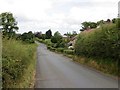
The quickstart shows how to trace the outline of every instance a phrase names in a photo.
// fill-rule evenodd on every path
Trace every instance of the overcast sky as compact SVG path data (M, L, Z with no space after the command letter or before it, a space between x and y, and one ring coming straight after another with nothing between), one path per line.
M67 32L77 31L79 34L79 31L81 27L81 23L85 21L96 21L94 22L104 19L102 20L107 20L108 18L113 19L111 18L116 18L118 14L118 1L120 0L0 0L0 13L5 12L12 12L18 23L19 29L19 33L21 33L31 31L35 32L40 31L41 31L44 33L49 29L51 29L53 33L57 31L58 31L62 34L66 33Z

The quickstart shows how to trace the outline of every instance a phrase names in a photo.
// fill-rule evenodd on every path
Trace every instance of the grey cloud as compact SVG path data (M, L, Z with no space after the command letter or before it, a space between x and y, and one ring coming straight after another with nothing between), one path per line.
M30 19L22 15L18 15L14 17L16 18L16 20L20 23L32 22L36 20L32 19Z
M65 13L69 13L69 12L72 7L78 7L83 8L87 7L85 8L92 6L93 4L92 3L87 1L83 1L75 0L76 1L72 1L63 3L55 3L53 4L53 8L47 12L52 13L59 13L60 11L60 13L64 12Z

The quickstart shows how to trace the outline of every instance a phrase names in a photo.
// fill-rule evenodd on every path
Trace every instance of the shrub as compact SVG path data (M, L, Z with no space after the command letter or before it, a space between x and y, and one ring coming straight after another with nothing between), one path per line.
M51 46L52 44L51 39L45 39L44 42L46 45Z
M50 49L51 47L52 46L47 46L47 49Z
M41 43L45 43L43 39L36 38L35 40Z
M22 41L29 43L34 43L34 33L33 35L32 31L27 32L29 33L23 33L20 37Z
M47 50L48 49L52 51L56 51L56 48L49 46L47 46Z
M61 52L65 51L64 50L64 48L57 48L56 51Z
M106 24L104 25L99 29L94 30L94 31L89 32L85 33L87 32L82 32L77 39L75 46L75 53L78 55L83 55L96 57L103 58L110 58L114 60L116 60L120 59L120 51L119 53L120 47L120 30L116 29L117 28L115 24L108 24L106 25Z
M3 84L3 88L14 87L18 85L18 87L20 83L22 78L23 78L23 75L25 78L24 74L29 72L28 69L26 73L25 71L32 62L33 65L35 61L32 60L35 60L34 55L34 54L36 51L36 45L34 44L29 44L25 43L27 44L24 43L24 45L21 41L17 41L13 39L8 40L4 38L3 40L2 57L2 76ZM29 75L29 78L31 75L33 74ZM35 66L34 64L33 66ZM26 82L25 80L24 82Z
M74 55L74 50L64 50L64 53L67 54Z

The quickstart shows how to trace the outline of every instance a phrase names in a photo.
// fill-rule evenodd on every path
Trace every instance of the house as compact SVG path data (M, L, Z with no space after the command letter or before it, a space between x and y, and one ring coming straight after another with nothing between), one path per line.
M76 43L77 37L79 35L77 35L71 38L69 43L68 44L68 48L70 49L74 49L75 41Z

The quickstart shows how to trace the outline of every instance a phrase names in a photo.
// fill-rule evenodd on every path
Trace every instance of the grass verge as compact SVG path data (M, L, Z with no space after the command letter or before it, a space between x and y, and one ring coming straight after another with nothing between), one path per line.
M100 59L96 58L98 59L89 57L81 56L74 56L73 61L77 62L84 65L89 66L104 73L110 75L115 76L115 77L119 76L118 67L118 63L113 61L114 60L110 60L109 58L109 63L107 59L107 61L104 59Z
M3 42L2 53L2 79L3 83L2 87L5 88L29 88L33 86L31 85L34 79L35 70L36 68L35 69L36 63L36 49L37 45L35 44L27 44L20 41L17 41L13 39L8 40L4 38L2 41Z

